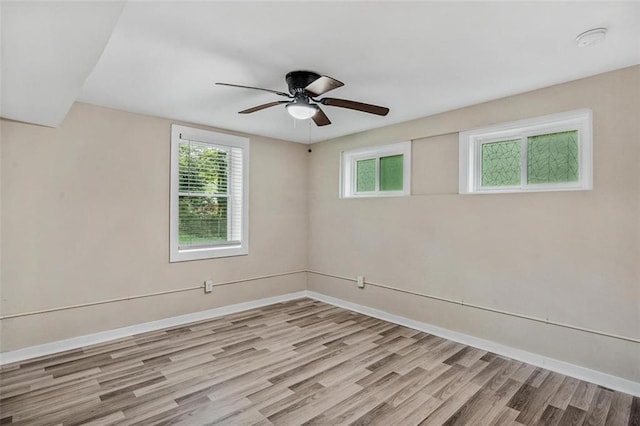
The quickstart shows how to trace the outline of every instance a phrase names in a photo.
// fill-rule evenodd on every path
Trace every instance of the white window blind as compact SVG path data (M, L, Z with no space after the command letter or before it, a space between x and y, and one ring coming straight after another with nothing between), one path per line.
M241 195L242 181L242 149L227 147L181 139L179 149L179 249L203 247L230 244L239 244L242 238L242 199Z

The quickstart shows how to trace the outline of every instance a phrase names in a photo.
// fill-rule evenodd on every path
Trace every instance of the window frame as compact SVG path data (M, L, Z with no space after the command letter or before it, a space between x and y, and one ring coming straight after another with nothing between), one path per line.
M197 260L244 255L248 255L249 243L249 226L248 219L249 197L249 168L250 142L248 138L201 129L193 128L172 123L171 132L170 180L170 263L176 262ZM187 249L180 249L179 240L179 149L181 140L188 140L225 149L238 148L242 150L242 183L241 192L242 202L240 215L241 219L241 239L239 244L233 242L220 244L216 246L198 247ZM230 187L228 197L232 196ZM231 178L229 178L229 185L232 185Z
M384 145L367 147L354 149L340 152L340 186L339 190L340 198L356 198L389 197L409 196L411 192L411 141L405 141ZM403 190L383 191L379 190L380 180L380 158L383 157L395 156L396 155L403 155ZM376 159L376 170L375 191L358 192L356 179L357 161L367 160Z
M459 194L485 194L508 193L566 191L592 190L593 186L592 122L592 112L589 108L504 123L459 133ZM528 170L528 137L567 131L578 131L578 173L579 177L577 182L569 182L534 184L527 184ZM520 185L488 187L482 187L482 144L521 139L521 178Z

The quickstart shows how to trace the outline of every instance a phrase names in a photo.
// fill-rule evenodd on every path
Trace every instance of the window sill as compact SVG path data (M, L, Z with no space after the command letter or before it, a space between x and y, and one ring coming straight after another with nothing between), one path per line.
M370 198L378 198L401 197L407 197L411 195L411 194L407 192L393 191L395 192L383 193L357 194L344 195L339 198L345 199Z
M170 263L198 260L202 260L220 258L238 256L248 255L248 248L241 246L224 246L226 247L212 248L206 248L186 250L179 250L171 253L170 258Z
M582 185L580 186L569 186L547 187L533 187L521 188L522 187L513 188L480 189L475 191L463 192L459 192L459 195L481 195L494 194L517 193L529 193L552 192L561 192L584 191L588 191L593 189L593 187L587 187Z

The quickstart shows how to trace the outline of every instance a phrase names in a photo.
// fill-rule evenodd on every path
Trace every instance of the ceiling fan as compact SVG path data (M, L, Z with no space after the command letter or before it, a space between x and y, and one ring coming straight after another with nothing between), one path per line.
M321 99L315 99L320 95L344 85L343 83L333 78L310 71L293 71L286 74L285 80L288 86L289 93L268 89L225 83L215 83L219 85L265 91L288 98L288 100L275 101L247 109L239 112L241 114L253 113L273 106L285 104L288 113L294 118L303 120L311 118L317 126L324 126L332 123L322 110L319 105L324 105L345 108L383 116L387 116L389 108L349 100L325 97Z

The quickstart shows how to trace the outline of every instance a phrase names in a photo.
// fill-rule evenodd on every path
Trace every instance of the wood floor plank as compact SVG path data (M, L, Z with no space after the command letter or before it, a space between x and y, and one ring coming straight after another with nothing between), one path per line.
M551 405L547 405L542 414L540 418L536 424L542 426L555 426L559 424L562 418L564 411Z
M626 425L629 421L633 399L633 396L619 392L614 392L612 401L605 424L608 426L621 425Z
M362 387L354 383L345 383L329 388L325 388L300 400L280 411L269 416L268 419L275 425L286 425L303 423L319 415L340 401L348 398L360 391Z
M539 386L538 390L527 402L521 411L520 415L515 420L524 424L536 424L541 417L547 405L562 383L564 379L563 375L553 372L549 372Z
M570 377L566 377L560 387L556 393L550 401L550 405L551 405L564 411L567 408L568 404L579 384L580 380Z
M474 378L484 371L488 366L486 362L478 360L475 364L467 368L463 368L456 376L456 377L440 389L432 394L432 396L441 400L446 401L455 394L463 387Z
M420 393L416 397L406 401L407 405L414 400L420 402L414 410L405 413L404 417L398 416L397 420L398 424L418 425L423 421L443 404L443 401L426 395L426 399L421 399L426 394Z
M538 388L544 381L551 371L540 368L536 368L534 371L525 382L527 384L534 387Z
M586 412L585 411L571 405L569 405L565 411L561 419L560 424L569 426L576 425L582 425L586 416Z
M524 383L535 370L537 368L534 366L529 364L523 363L513 375L512 378L517 381Z
M436 425L441 425L447 421L455 412L479 391L481 387L471 382L468 382L453 395L442 403L439 407L419 423L421 426Z
M403 388L410 379L410 377L391 372L380 380L370 385L348 398L331 407L328 412L321 415L323 421L327 424L349 424L368 413L386 399L389 394L393 394Z
M480 423L483 418L493 418L497 413L490 414L491 409L495 407L500 407L514 395L521 385L516 381L509 379L508 374L497 374L491 386L482 387L480 391L467 401L464 404L457 412L447 419L444 425L455 425L476 424Z
M310 396L312 396L326 389L326 388L318 383L317 383L300 391L288 395L281 398L277 398L274 402L259 409L260 412L267 418L276 414L284 411L289 407Z
M483 408L474 413L469 420L480 426L493 424L503 413L503 411L506 407L506 402L510 400L522 384L510 378L495 392L495 393L489 396ZM518 415L518 411L517 414L512 418L513 422Z
M602 388L599 388L590 406L583 424L586 426L604 426L606 421L613 398L613 392Z
M492 426L510 426L518 424L515 420L519 413L519 412L510 408L506 406L501 409L496 418L492 420L489 424Z
M401 425L431 424L464 425L640 425L640 399L419 331L309 299L298 299L211 319L180 325L0 367L0 424L53 425L95 424L154 425L170 424L289 425L306 424Z
M628 422L629 426L640 426L640 397L633 397L633 399L630 411L629 420Z
M595 395L597 391L597 385L587 382L581 381L575 391L571 399L569 404L586 412L591 404L591 402Z
M443 373L451 367L445 364L437 364L429 370L425 370L421 367L417 367L407 374L412 378L406 384L406 386L394 394L387 397L386 402L392 407L397 407L403 404L408 399L420 391L427 394L423 389L435 379L443 374Z
M110 425L119 424L125 419L124 413L121 411L117 411L107 415L91 421L85 423L85 425L90 426L88 425L95 426L106 426Z

